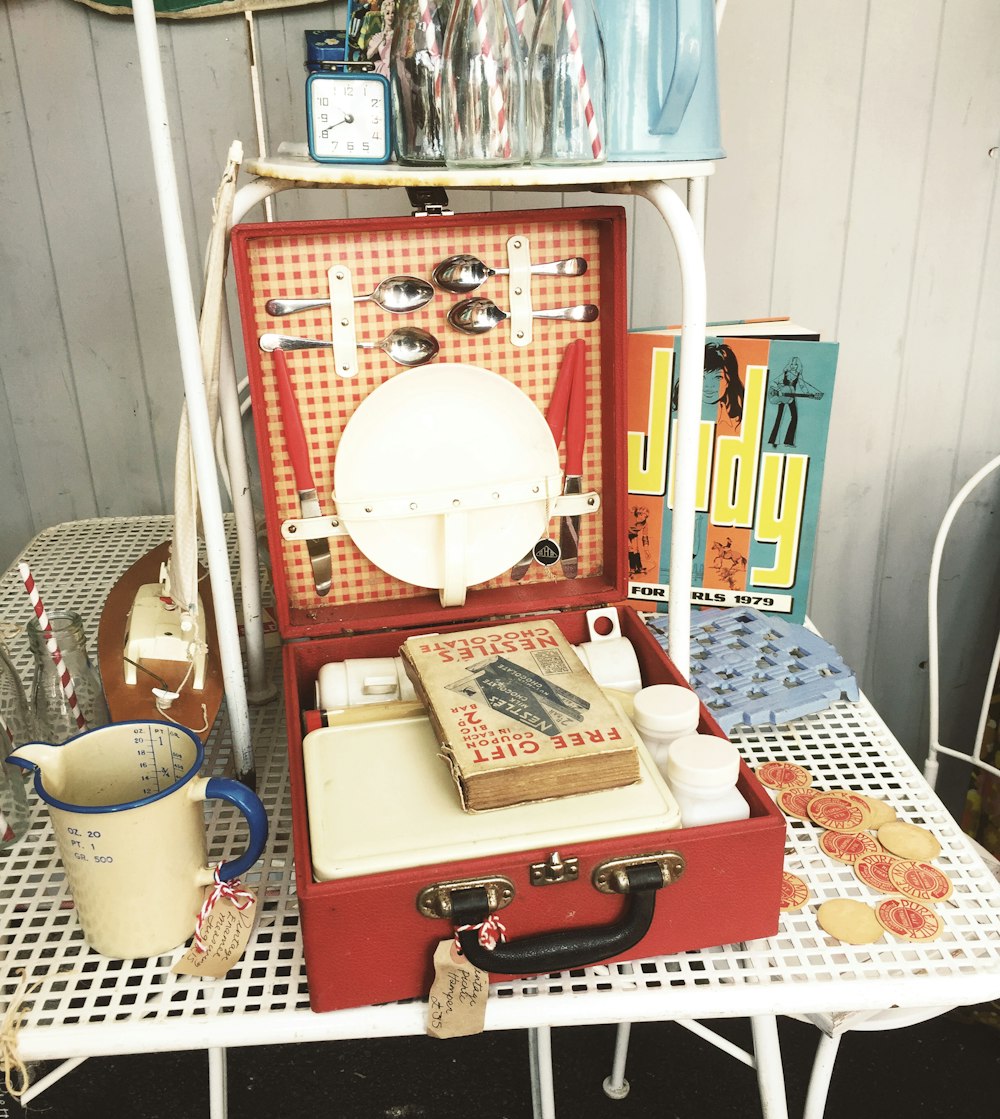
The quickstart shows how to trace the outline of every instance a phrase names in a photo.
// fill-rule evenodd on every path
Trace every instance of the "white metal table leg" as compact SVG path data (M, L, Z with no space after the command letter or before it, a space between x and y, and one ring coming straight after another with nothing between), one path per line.
M803 1115L803 1119L822 1119L825 1109L829 1088L842 1034L831 1035L821 1034L812 1068Z
M533 1119L555 1119L555 1110L552 1078L551 1029L547 1026L528 1029L529 1058L532 1095L532 1111Z
M618 1100L627 1097L629 1090L629 1085L625 1077L625 1071L631 1027L631 1022L621 1022L617 1028L612 1070L611 1074L603 1081L603 1090L609 1098Z
M787 1107L781 1054L777 1029L777 1018L773 1015L760 1015L751 1018L755 1061L763 1119L787 1119Z
M213 1047L208 1050L210 1119L226 1119L227 1113L227 1054L225 1048Z

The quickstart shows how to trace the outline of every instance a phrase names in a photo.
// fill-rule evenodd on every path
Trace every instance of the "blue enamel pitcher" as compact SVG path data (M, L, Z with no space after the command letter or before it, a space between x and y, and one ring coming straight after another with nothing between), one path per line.
M697 160L722 158L717 72L714 0L595 0L601 23L606 56L607 119L606 140L609 159L623 161Z

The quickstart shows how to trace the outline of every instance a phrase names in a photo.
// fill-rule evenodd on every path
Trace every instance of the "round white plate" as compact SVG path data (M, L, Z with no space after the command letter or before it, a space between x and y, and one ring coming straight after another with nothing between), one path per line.
M558 450L543 414L523 391L500 375L469 364L443 363L406 370L379 385L357 408L345 427L335 458L334 485L338 515L359 550L380 569L412 585L431 588L467 587L489 580L515 565L544 533L561 479Z

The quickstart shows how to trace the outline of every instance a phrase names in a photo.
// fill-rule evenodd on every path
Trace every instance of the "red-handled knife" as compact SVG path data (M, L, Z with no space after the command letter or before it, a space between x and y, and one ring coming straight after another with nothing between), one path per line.
M292 387L284 351L273 350L275 374L286 444L295 479L303 519L317 518L322 515L316 488L311 473L306 435ZM324 596L330 592L332 581L332 561L328 541L324 539L306 539L317 595Z
M563 494L579 494L583 492L582 480L583 460L586 438L586 400L585 383L586 361L586 344L583 339L577 339L571 345L572 353L567 355L573 363L569 380L569 396L566 415L566 452ZM578 570L580 515L565 515L561 518L559 539L563 574L568 578L576 578Z

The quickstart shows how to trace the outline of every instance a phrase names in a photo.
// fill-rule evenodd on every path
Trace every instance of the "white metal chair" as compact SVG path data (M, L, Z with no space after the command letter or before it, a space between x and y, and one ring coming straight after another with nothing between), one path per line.
M971 750L962 751L940 745L940 709L939 632L938 624L940 572L945 545L952 525L963 504L982 482L1000 467L1000 455L984 465L956 494L942 520L934 544L928 581L929 687L929 748L923 774L933 789L937 781L940 755L959 760L1000 778L1000 771L979 756L983 741L994 684L1000 664L1000 635L997 640L985 685L978 723ZM851 1030L872 1031L898 1028L919 1023L948 1012L953 1007L936 1007L912 1010L890 1010L864 1014L857 1013L810 1015L801 1019L811 1022L821 1030L822 1034L812 1068L803 1119L822 1119L837 1053L842 1035ZM996 876L1000 879L1000 863L978 844L970 840Z

